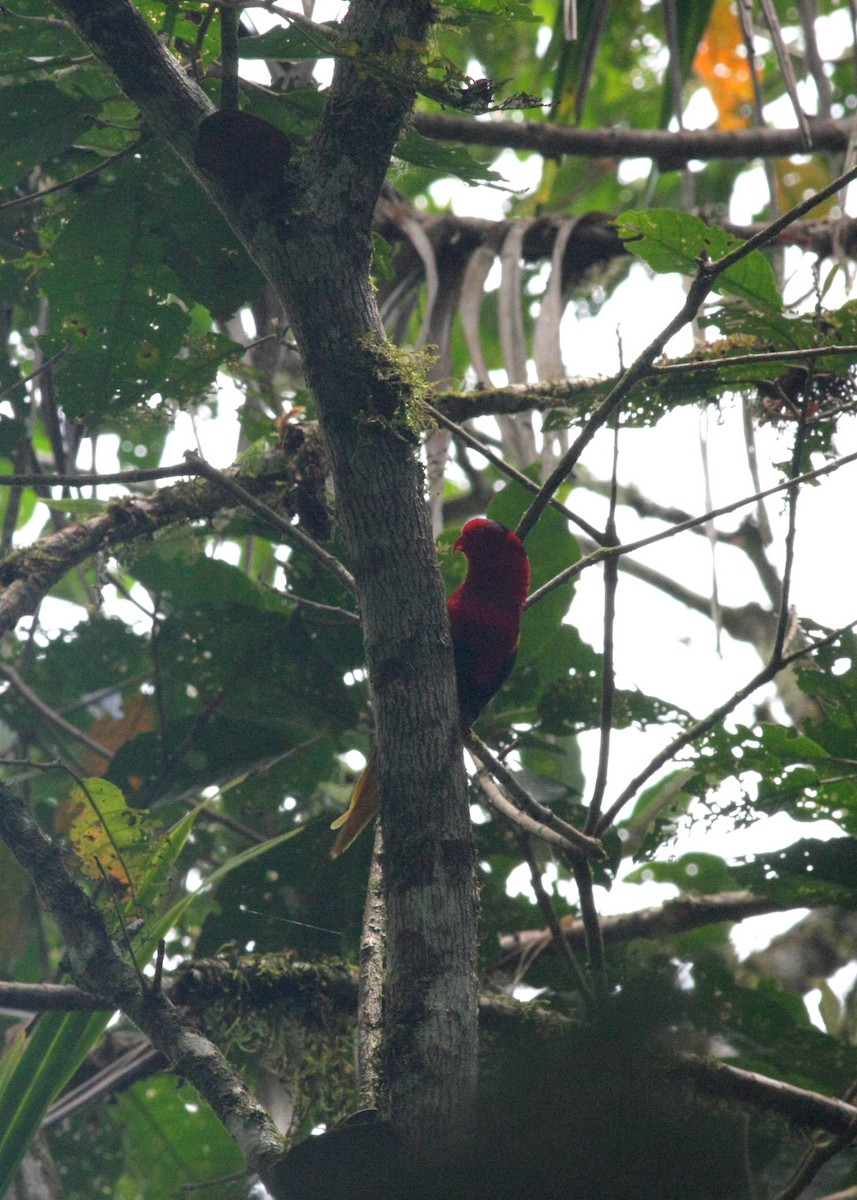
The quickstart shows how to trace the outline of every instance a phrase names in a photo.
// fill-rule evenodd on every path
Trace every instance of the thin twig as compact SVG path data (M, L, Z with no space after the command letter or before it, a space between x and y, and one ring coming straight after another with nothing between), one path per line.
M595 903L591 867L588 861L578 859L572 864L577 886L582 921L584 926L589 965L599 999L604 999L607 994L607 980L604 947L597 909Z
M637 939L653 940L669 938L716 923L739 922L751 917L783 911L792 906L792 901L757 895L745 890L696 896L691 894L680 895L651 908L599 918L604 944L615 944ZM544 929L526 929L499 936L500 949L505 957L528 953L535 949L553 949L548 931ZM563 935L573 947L585 945L585 932L580 921L566 919L562 921Z
M760 687L769 682L781 671L793 663L834 642L852 630L857 624L855 620L793 653L781 656L777 661L771 660L741 688L704 718L694 723L653 758L649 763L623 790L601 819L596 831L599 837L607 830L623 807L658 769L671 760L683 749L712 728Z
M515 829L518 834L534 836L564 853L572 862L579 857L579 851L574 844L546 824L531 816L509 800L492 776L490 769L477 758L473 758L477 768L475 777L486 803Z
M221 40L221 109L235 111L239 110L239 84L238 69L239 47L239 12L230 5L223 4L219 9Z
M487 769L503 786L515 802L509 806L516 812L523 810L530 818L526 832L537 832L532 826L533 820L551 831L555 836L549 840L578 857L581 853L588 857L601 860L607 856L598 840L582 833L532 798L510 772L491 752L471 729L464 737L464 745L479 763L482 770Z
M605 559L603 583L604 598L603 613L603 646L602 657L598 761L595 780L584 829L587 834L594 834L600 814L607 783L615 694L614 638L619 566L619 557L612 556ZM614 428L614 441L609 510L605 533L605 541L614 543L618 541L615 518L617 499L618 439L618 423Z
M714 371L737 365L763 365L771 363L811 360L823 357L853 356L857 354L857 345L848 344L844 345L820 346L801 349L729 355L695 361L674 362L667 364L653 364L650 370L653 376L702 371Z
M806 482L823 477L857 460L857 451L839 459L833 463L788 479L783 482L693 518L680 522L668 529L624 545L601 547L564 570L530 594L525 605L527 609L551 591L569 581L588 567L595 565L609 557L625 555L662 540L704 524L716 518L756 503L760 500Z
M534 494L538 494L540 490L539 485L506 461L483 442L461 426L447 417L441 412L426 401L421 404L438 424L454 433L471 448L491 463L503 474ZM603 535L594 527L569 509L553 496L549 504L567 519L585 532L595 541L600 544L604 541Z
M109 1001L72 985L42 984L28 984L0 981L0 1008L20 1010L26 1012L63 1011L112 1011L115 1006Z
M645 376L670 339L696 316L703 302L723 274L757 249L769 244L779 232L829 197L834 195L846 184L857 177L856 166L775 220L720 259L700 261L697 273L688 288L685 301L677 313L662 329L618 380L607 396L584 424L578 436L544 484L539 494L519 522L516 533L523 539L534 525L558 488L570 474L583 451L595 435L618 409L631 388Z
M32 770L37 772L42 771L61 769L63 765L59 759L53 759L45 761L40 761L29 758L19 758L2 756L0 759L0 766Z
M322 603L299 595L286 588L279 588L260 579L259 582L264 589L284 599L297 604L326 614L343 623L359 626L361 622L359 615L341 607Z
M146 987L146 980L136 956L116 894L116 889L111 885L117 881L117 877L109 875L97 854L94 859L110 903L114 911L126 950L140 980L141 986ZM130 891L134 910L139 913L132 877L122 857L111 828L104 820L85 783L79 780L79 785L89 801L98 821L101 825L120 864Z
M210 801L206 799L201 804L198 797L187 797L183 796L178 799L188 811L199 811L201 817L215 824L219 825L232 831L243 837L252 844L260 845L267 840L267 836L262 834L227 814L211 807Z
M531 835L522 834L520 844L529 868L535 896L551 934L554 947L567 964L573 979L584 998L588 1007L593 1007L594 997L588 981L569 943L564 934L550 897L544 887L541 876L541 869L535 855Z
M0 474L0 486L18 487L23 486L35 486L50 487L54 486L75 487L108 484L131 484L175 477L203 474L191 464L186 463L147 469L136 469L106 473L85 473L48 475L36 474Z
M846 1133L853 1137L857 1126L857 1108L840 1100L801 1088L781 1080L775 1080L717 1060L704 1058L688 1053L677 1055L674 1066L669 1067L670 1073L686 1078L709 1093L721 1098L729 1098L752 1104L770 1113L776 1112L800 1127L811 1129L823 1129L835 1134Z
M55 354L45 360L28 375L21 378L10 384L0 392L0 400L4 400L19 388L26 388L31 382L58 362L67 352L68 347L64 347ZM38 481L43 482L44 476L37 476ZM1 477L4 481L6 477Z
M283 535L284 539L291 544L296 543L314 557L333 573L342 585L352 594L355 590L354 578L342 563L296 526L287 521L267 505L258 500L227 475L206 463L195 451L187 451L184 456L187 462L195 465L198 473L215 483Z
M46 188L0 204L0 211L9 210L30 203L42 200L46 196L68 189L96 175L137 150L148 139L146 135L137 139L111 157L102 160L94 166L67 180L53 185Z
M68 721L39 697L14 668L7 664L0 662L0 672L25 702L38 713L45 722L83 745L92 752L110 761L114 752L99 743Z
M794 563L795 543L797 532L797 510L800 493L800 485L795 482L788 488L787 501L787 527L784 545L785 550L781 594L774 645L771 654L772 661L781 658L790 622L790 588ZM802 461L806 435L809 395L808 390L801 403L800 416L796 430L792 458L791 473L794 480Z
M51 28L59 29L70 33L73 27L64 20L47 16L26 13L11 9L3 4L3 12L5 16ZM92 61L92 55L88 55L75 60L76 62L87 61ZM57 60L53 59L52 63Z
M809 122L800 102L797 83L792 67L790 54L784 39L781 26L772 0L760 0L760 7L765 17L777 57L781 75L791 102L803 143L804 152L809 152L814 146Z
M853 1143L856 1129L843 1131L837 1137L824 1136L812 1143L795 1169L791 1177L781 1191L776 1194L773 1200L799 1200L823 1166ZM847 1197L857 1197L857 1187L820 1199L824 1200L843 1200ZM846 1097L847 1102L852 1102L854 1097Z

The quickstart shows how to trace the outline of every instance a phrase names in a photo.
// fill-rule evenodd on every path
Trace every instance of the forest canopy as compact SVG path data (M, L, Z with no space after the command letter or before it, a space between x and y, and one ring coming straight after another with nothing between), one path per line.
M844 0L465 0L237 5L196 0L21 0L0 10L0 911L0 1196L65 1200L100 1195L157 1200L203 1185L206 1196L812 1198L857 1195L855 980L857 881L857 603L849 528L855 465L854 127L857 8ZM533 572L514 669L470 729L462 729L446 597L465 579L461 526L484 515L520 536ZM381 820L334 860L332 831L367 761L378 771ZM738 955L747 921L777 917Z

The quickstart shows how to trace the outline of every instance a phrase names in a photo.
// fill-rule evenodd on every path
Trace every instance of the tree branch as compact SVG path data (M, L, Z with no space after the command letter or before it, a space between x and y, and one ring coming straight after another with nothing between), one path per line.
M140 108L146 124L173 149L220 209L272 285L292 325L316 406L337 495L337 516L358 590L377 728L382 816L387 854L388 956L390 988L384 1002L388 1093L381 1104L412 1148L435 1152L447 1134L456 1133L475 1087L477 1027L476 922L473 849L458 736L453 659L445 603L410 420L415 391L413 367L386 344L370 276L372 216L397 138L414 100L419 58L433 15L429 0L353 0L339 30L356 54L337 59L326 104L299 159L286 174L273 166L253 194L238 194L230 178L241 171L211 175L196 162L197 131L213 108L126 0L54 0ZM248 148L239 139L223 152L242 164ZM378 60L390 65L383 78L358 65Z
M530 873L531 882L537 902L547 923L552 947L565 960L574 983L586 1001L589 1008L593 1008L594 997L587 978L562 930L562 925L555 911L550 897L543 884L541 867L536 857L530 835L522 834L520 842Z
M257 465L252 475L236 470L220 473L218 484L196 481L158 490L147 496L121 499L108 504L104 513L68 526L32 545L16 551L0 563L0 585L5 589L0 596L0 634L13 628L20 619L34 611L42 599L68 571L99 551L113 551L174 524L210 519L224 508L222 479L227 478L241 487L241 495L264 496L272 490L281 504L282 482L295 483L298 466L280 451L274 451L261 471ZM288 535L293 527L285 522L277 527L282 534ZM197 473L194 466L186 473Z
M287 521L268 505L260 501L230 475L209 465L195 451L187 451L185 457L195 471L225 491L241 504L248 508L283 536L286 541L295 543L314 557L349 591L354 591L354 579L344 566L332 555L327 552L299 528Z
M280 1157L283 1144L273 1124L214 1045L190 1026L161 991L148 988L133 967L122 958L117 943L112 940L100 911L67 872L61 855L34 821L22 799L0 782L0 836L31 877L45 911L54 919L65 941L69 971L80 987L125 1012L167 1059L178 1073L189 1079L211 1105L246 1156L250 1168L262 1171Z
M621 810L637 792L642 785L664 765L674 759L679 752L709 731L761 687L773 680L779 672L822 646L831 644L851 630L857 621L841 627L822 639L795 652L778 656L772 655L764 667L722 704L711 711L707 716L692 724L651 759L649 763L625 787L599 822L596 832L601 837L615 820Z
M778 1114L799 1127L810 1129L820 1129L833 1133L853 1133L857 1127L857 1108L848 1103L712 1059L705 1059L684 1053L670 1069L670 1073L689 1080L704 1091L719 1098L739 1100L771 1113Z
M786 480L779 484L709 512L699 517L680 522L668 529L620 546L598 548L557 575L529 595L525 608L536 603L552 590L580 574L583 570L600 562L608 556L627 555L645 546L694 528L709 521L794 486L831 473L857 460L857 451L820 468Z
M672 936L711 924L740 921L754 916L783 911L793 906L767 897L761 897L745 891L698 896L683 895L667 901L662 905L635 912L600 918L601 935L605 944L621 943L636 938L654 939ZM535 951L550 950L553 936L550 930L534 929L503 935L500 939L500 948L504 955L531 954ZM574 949L581 949L585 944L585 930L581 921L566 917L561 922L564 937Z
M662 171L680 169L691 160L740 159L789 156L808 152L800 130L767 128L739 130L647 130L616 127L596 129L577 128L533 121L479 121L466 117L419 113L414 118L415 127L423 136L466 144L533 152L555 159L569 155L600 158L651 158ZM809 120L813 150L844 153L848 147L853 121Z
M24 1013L55 1011L67 1012L74 1011L112 1011L114 1006L107 998L93 994L73 985L41 984L29 984L0 981L0 1008L18 1010Z
M464 739L464 744L477 762L481 771L486 769L499 780L514 801L507 810L506 805L497 804L494 799L490 802L527 833L534 833L554 843L576 858L583 857L602 861L606 856L603 846L596 838L583 834L530 796L513 775L491 752L478 736L470 729ZM551 839L534 827L534 823L538 823L554 835ZM515 814L529 816L527 825L521 825Z
M677 1055L667 1055L659 1065L665 1074L685 1079L710 1095L749 1104L761 1111L776 1114L801 1128L823 1130L834 1134L849 1132L853 1135L857 1120L857 1108L850 1103L814 1092L713 1059L685 1053ZM574 1024L572 1020L554 1011L539 1011L534 1005L521 1005L492 998L483 999L481 1006L484 1019L501 1028L511 1022L533 1022L547 1035L560 1033Z
M60 731L70 738L85 746L88 750L109 762L113 755L112 751L104 747L66 719L42 700L11 665L0 662L0 675L6 679L26 704L36 711L45 723Z
M523 540L536 522L552 496L571 472L586 447L598 431L611 419L634 386L643 379L670 339L694 319L719 278L756 250L769 245L778 234L857 177L857 167L853 167L764 227L757 233L716 261L701 256L696 274L690 283L682 306L627 369L601 403L587 419L575 440L543 485L540 495L535 498L519 522L517 532Z

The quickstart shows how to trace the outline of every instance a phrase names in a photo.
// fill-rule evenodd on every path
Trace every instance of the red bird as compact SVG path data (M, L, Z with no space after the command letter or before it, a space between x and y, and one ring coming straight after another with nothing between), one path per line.
M513 667L520 638L520 621L530 582L530 564L524 547L517 535L495 521L477 517L466 523L453 549L464 553L469 564L465 581L447 599L455 664L459 703L463 728L468 729L509 675ZM354 790L348 810L331 825L340 832L330 855L335 858L345 851L377 813L379 808L377 754L373 750Z

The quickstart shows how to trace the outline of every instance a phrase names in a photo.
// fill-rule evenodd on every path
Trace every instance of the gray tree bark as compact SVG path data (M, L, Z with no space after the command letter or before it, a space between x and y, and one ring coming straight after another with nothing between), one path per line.
M56 5L118 79L125 93L138 105L148 128L172 148L228 220L274 288L290 317L314 398L336 488L338 518L357 585L375 707L387 865L388 971L384 1026L382 1111L413 1150L437 1145L458 1126L475 1084L477 1024L476 911L473 860L448 621L416 452L414 371L384 340L370 278L372 214L398 133L411 108L418 60L410 48L425 42L431 7L422 0L354 0L342 29L347 41L358 48L355 61L338 61L327 105L308 145L293 152L287 183L266 177L253 194L200 170L195 159L198 126L213 111L210 103L126 0L56 0ZM247 147L237 142L224 152L240 163Z

